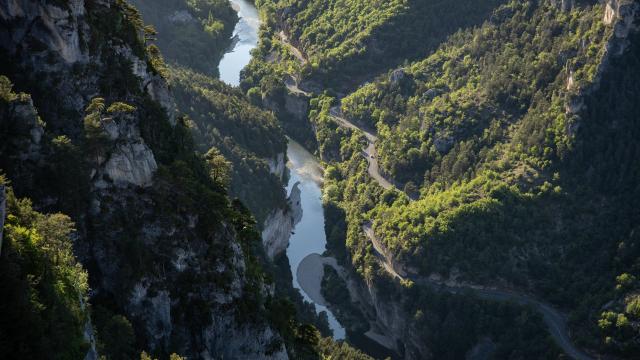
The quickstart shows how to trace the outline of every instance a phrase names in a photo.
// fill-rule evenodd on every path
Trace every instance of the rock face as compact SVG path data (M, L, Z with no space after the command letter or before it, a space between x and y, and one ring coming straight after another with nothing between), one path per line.
M11 66L6 75L33 94L33 102L27 97L21 97L0 111L0 124L10 126L20 136L12 136L10 146L16 163L34 163L33 167L41 166L47 149L43 137L64 134L75 144L82 144L87 138L83 123L86 108L95 97L103 97L107 105L122 101L137 109L128 113L100 114L101 148L93 156L87 154L91 169L89 185L92 212L77 217L78 238L74 243L77 256L88 267L93 299L108 299L116 312L124 315L131 321L141 346L150 351L162 353L175 352L192 359L236 358L241 359L287 359L287 352L281 337L264 319L248 321L238 310L238 305L251 296L265 298L272 295L273 290L249 277L234 220L202 212L175 199L186 194L185 186L177 186L170 180L157 178L156 173L161 161L156 149L170 141L176 125L174 101L165 80L155 71L140 39L126 37L127 31L118 31L126 20L122 3L114 0L81 1L8 0L0 2L0 54ZM273 172L284 171L283 156L274 160ZM85 333L90 342L94 330L87 328ZM12 181L21 174L11 171ZM290 223L297 215L286 214ZM48 124L44 128L38 112ZM96 354L87 354L87 359L94 359ZM221 193L221 202L228 201Z
M0 19L8 22L15 19L20 19L27 22L33 22L36 26L8 33L1 33L0 38L0 43L5 44L13 43L20 44L27 40L34 41L45 44L52 50L59 54L63 61L68 64L88 60L81 49L80 34L81 19L84 15L85 5L83 0L70 0L65 7L33 1L8 0L0 4ZM42 19L35 23L34 19Z
M356 304L370 322L371 330L367 334L372 340L377 342L384 347L389 348L407 360L432 359L431 351L420 337L420 332L413 327L411 320L403 307L403 299L390 298L387 290L381 291L371 282L363 280L351 271L337 270L347 285L352 303Z
M629 45L629 35L638 31L640 27L638 24L638 18L640 14L640 5L637 1L625 0L606 0L603 21L606 25L613 27L613 33L606 45L606 52L598 66L592 83L585 87L580 89L576 89L576 85L571 74L568 82L567 89L575 90L575 94L571 96L565 105L565 110L568 115L577 115L586 108L584 101L584 97L589 95L599 89L603 74L608 69L613 58L621 56L625 52ZM580 126L579 122L570 125L570 129L576 129Z
M291 234L296 225L301 221L303 214L300 200L301 194L299 187L299 183L295 183L288 198L288 209L275 209L267 219L262 233L263 245L268 256L272 259L277 255L285 251L288 246Z
M570 11L574 6L575 0L553 0L554 5L559 9L564 12Z
M286 169L285 154L283 153L278 153L275 158L266 160L269 166L270 172L281 180L283 181Z
M114 183L120 186L124 186L131 184L138 186L148 186L152 184L153 175L157 169L157 164L152 152L145 143L141 142L123 144L117 147L115 151L107 162L104 167L104 171Z
M402 69L395 69L391 74L389 78L390 86L395 87L399 86L404 79L405 79L406 75L405 71Z
M285 97L285 103L284 110L289 114L295 119L299 121L304 121L307 117L309 106L307 97L302 95L296 94L287 94Z

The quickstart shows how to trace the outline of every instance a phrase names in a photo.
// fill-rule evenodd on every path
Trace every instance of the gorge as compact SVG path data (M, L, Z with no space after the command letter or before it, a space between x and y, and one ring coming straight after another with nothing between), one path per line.
M0 2L0 294L0 358L15 359L334 359L357 360L384 359L634 359L640 357L640 169L640 1L636 0L64 0L11 0Z

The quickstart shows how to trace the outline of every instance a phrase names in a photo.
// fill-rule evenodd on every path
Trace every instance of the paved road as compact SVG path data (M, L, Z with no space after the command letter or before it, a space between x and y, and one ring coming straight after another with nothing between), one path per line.
M301 51L290 42L288 37L283 30L278 33L278 36L283 44L284 44L288 47L290 51L299 62L304 65L309 61L307 59Z
M378 138L374 133L356 125L343 116L339 106L335 106L330 109L330 116L341 126L357 131L362 132L365 136L368 142L367 148L363 151L363 155L367 160L369 164L368 173L379 185L385 189L396 189L402 191L385 178L380 171L378 160L378 154L375 145ZM291 44L287 35L281 30L278 35L282 43L286 45L294 56L303 64L308 61L301 51ZM285 85L291 93L308 96L313 95L308 92L299 88L298 83L292 75L288 75L285 79Z
M387 252L375 234L370 223L365 223L362 228L374 247L376 255L386 271L395 278L402 280L410 280L418 284L454 294L462 294L470 292L482 299L494 301L507 302L512 302L520 305L532 307L542 315L550 333L554 340L563 350L568 355L577 360L592 360L593 358L578 348L571 342L566 315L555 309L550 305L525 294L518 293L511 291L484 287L473 285L466 285L449 283L428 278L405 274L404 270L394 268L393 263L387 256Z
M376 236L370 224L365 224L362 228L372 244L380 262L390 275L401 280L410 280L416 283L445 291L454 294L458 294L470 292L482 299L494 301L511 302L525 306L530 306L538 311L542 315L550 333L555 341L563 350L566 354L577 360L590 360L594 359L572 344L570 337L566 316L548 304L540 301L528 295L502 290L470 285L451 284L422 277L408 275L401 269L395 269L392 261L388 257L385 248ZM377 152L375 146L378 137L373 133L356 125L344 117L339 106L335 106L330 109L330 115L340 126L362 132L368 141L368 146L363 153L369 164L368 173L383 189L398 189L380 173ZM281 41L286 44L297 59L303 63L307 62L301 51L291 44L283 31L279 33ZM292 78L285 83L291 92L309 95L308 93L298 88L296 81Z
M339 106L335 106L330 109L330 116L341 126L357 131L362 132L366 137L368 144L367 148L362 152L369 165L368 168L368 172L371 178L373 178L379 185L385 189L396 189L395 185L386 179L382 174L379 167L377 149L376 151L375 143L378 139L376 135L369 131L352 123L343 116Z

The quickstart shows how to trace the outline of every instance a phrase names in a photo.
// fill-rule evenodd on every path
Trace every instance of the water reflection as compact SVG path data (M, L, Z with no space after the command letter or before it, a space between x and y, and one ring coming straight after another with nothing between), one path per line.
M241 70L248 64L251 59L251 51L257 46L258 38L258 31L260 23L258 12L254 5L245 0L230 0L233 7L238 13L240 19L234 30L234 47L230 52L226 53L220 63L219 67L220 79L226 83L235 86L239 85Z
M296 226L295 233L291 238L287 253L291 266L294 282L294 287L300 290L307 302L313 302L300 286L298 280L297 271L301 261L310 254L323 254L326 249L326 238L324 226L325 221L321 197L322 169L314 156L293 140L289 140L288 151L289 162L288 166L291 171L290 179L287 190L290 191L294 184L298 183L301 191L301 204L303 208L303 217L300 223ZM329 324L334 333L334 339L345 339L345 330L339 323L329 309L324 306L315 303L316 312L326 311L329 318Z

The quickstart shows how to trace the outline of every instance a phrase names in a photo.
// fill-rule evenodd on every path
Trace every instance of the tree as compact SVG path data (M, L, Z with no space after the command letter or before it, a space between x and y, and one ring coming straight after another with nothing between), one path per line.
M209 173L212 180L217 184L223 187L228 187L229 183L230 185L232 170L232 165L220 152L217 148L211 148L205 156L205 160L209 166Z
M105 99L96 96L85 110L87 114L84 119L85 145L87 152L93 159L97 163L99 163L100 157L108 143L108 137L102 126L102 115L105 109Z

